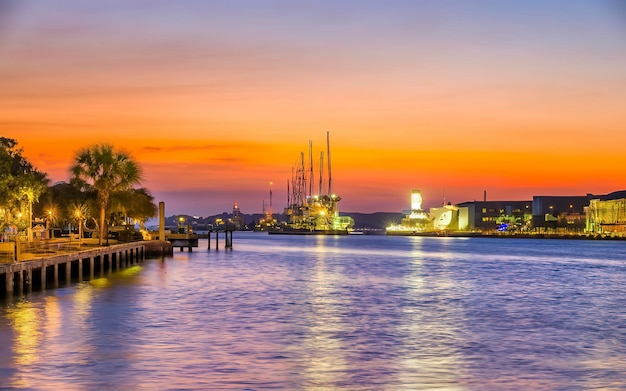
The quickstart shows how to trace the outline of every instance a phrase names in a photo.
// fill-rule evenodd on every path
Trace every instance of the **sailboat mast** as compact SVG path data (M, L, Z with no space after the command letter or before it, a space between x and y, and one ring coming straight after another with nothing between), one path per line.
M319 193L321 196L323 189L323 169L324 165L323 163L324 157L324 153L322 150L320 153L320 158L319 183Z
M305 204L306 192L306 176L304 156L304 152L301 152L301 159L299 171L298 182L298 193L297 203L300 207Z
M329 135L329 131L327 131L327 157L328 177L328 195L332 195L332 185L331 181L332 179L331 172L331 163L330 146Z
M309 140L309 191L308 193L309 197L312 196L314 185L314 176L312 150L312 140Z

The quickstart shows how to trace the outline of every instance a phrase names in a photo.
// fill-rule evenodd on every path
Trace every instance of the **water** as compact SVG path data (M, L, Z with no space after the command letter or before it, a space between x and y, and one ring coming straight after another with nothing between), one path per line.
M153 260L102 279L6 300L0 308L0 389L57 390L613 390L626 390L626 242L396 237L374 236L312 237L235 233L233 251L207 252L205 240L194 253L176 251L173 258Z

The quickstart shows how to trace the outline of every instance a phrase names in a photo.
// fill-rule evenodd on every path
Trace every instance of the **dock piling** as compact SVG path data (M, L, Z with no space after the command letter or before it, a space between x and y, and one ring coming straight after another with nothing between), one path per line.
M207 250L211 250L212 233L215 232L215 249L219 251L219 232L221 231L216 230L212 230L207 232L208 243ZM224 248L228 248L232 249L233 245L233 238L232 240L233 231L231 230L224 230L224 237L225 243Z

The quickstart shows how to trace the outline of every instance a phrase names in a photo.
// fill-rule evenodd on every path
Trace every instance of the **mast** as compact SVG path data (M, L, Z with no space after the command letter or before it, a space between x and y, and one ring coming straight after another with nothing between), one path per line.
M271 216L273 214L272 203L272 191L271 186L273 183L274 182L270 182L269 197L269 212Z
M304 159L304 152L301 152L301 157L300 166L297 171L297 184L298 188L297 193L296 203L298 206L302 206L305 204L306 188L306 175Z
M320 153L320 158L319 183L319 193L321 196L323 189L323 169L324 165L323 164L324 157L324 153L322 150Z
M332 195L331 171L330 146L329 135L329 131L327 131L327 156L328 176L328 195Z
M312 146L312 140L309 140L309 188L308 197L312 196L314 185L314 174L313 167Z

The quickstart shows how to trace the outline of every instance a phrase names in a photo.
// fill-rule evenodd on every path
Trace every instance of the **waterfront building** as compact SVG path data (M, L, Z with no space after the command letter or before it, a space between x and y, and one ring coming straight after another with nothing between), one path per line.
M563 231L562 233L573 232L582 232L585 226L586 213L585 210L593 196L590 194L583 196L533 196L532 207L532 223L533 227L540 231L544 230Z
M411 193L411 206L410 210L405 211L405 217L401 220L400 224L395 224L386 228L387 232L398 233L413 233L424 232L432 230L432 221L429 216L422 208L422 198L420 190L413 189Z
M232 216L229 222L234 230L240 230L244 227L245 223L244 218L240 211L240 209L237 203L238 202L235 202L233 208Z
M590 199L588 208L586 206L586 218L585 231L589 233L600 234L609 234L613 235L624 236L626 232L626 190L618 191L602 196L597 196Z
M410 234L464 231L525 233L576 234L590 233L595 234L607 234L615 236L626 236L626 190L617 191L606 195L562 196L534 196L532 200L516 201L481 201L465 202L455 205L449 204L431 208L428 213L421 209L422 198L419 190L413 190L411 197L411 210L404 211L405 216L400 223L387 227L387 234Z
M439 207L430 208L429 215L431 219L433 231L466 231L469 227L469 207L453 205L449 203L449 204Z
M530 229L531 219L531 201L474 201L457 204L457 207L467 209L466 215L467 223L465 227L461 221L458 228L471 231L478 230L485 232L496 231L525 231Z

